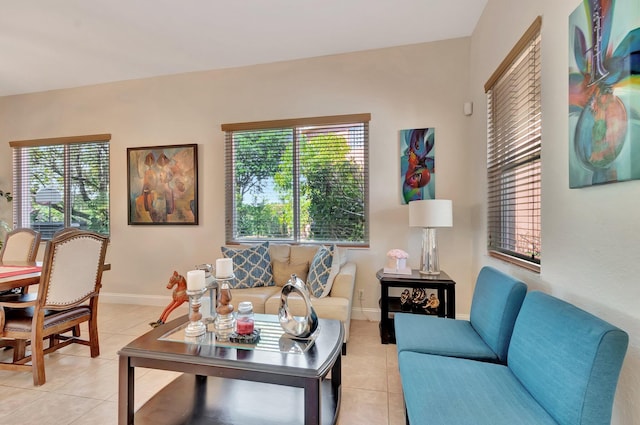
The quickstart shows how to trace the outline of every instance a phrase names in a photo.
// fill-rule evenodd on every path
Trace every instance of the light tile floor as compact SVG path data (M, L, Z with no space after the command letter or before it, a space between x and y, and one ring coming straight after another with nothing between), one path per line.
M88 347L76 343L45 356L46 384L34 388L30 372L0 371L0 423L19 423L23 425L49 424L62 425L111 425L117 423L117 351L136 337L150 330L149 322L156 321L164 308L157 307L101 303L99 311L99 326L101 356L91 359ZM395 345L382 345L379 338L378 322L360 321L351 322L351 334L347 349L347 356L343 357L342 401L338 425L405 425L403 401ZM160 389L177 377L179 373L146 369L136 369L136 383L135 390L136 410ZM184 305L170 315L170 320L187 313ZM0 361L10 360L11 351L0 349ZM82 330L83 336L88 334L85 326Z

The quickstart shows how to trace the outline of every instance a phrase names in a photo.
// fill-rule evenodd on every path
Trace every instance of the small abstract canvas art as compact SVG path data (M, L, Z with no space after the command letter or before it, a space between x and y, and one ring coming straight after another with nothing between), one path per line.
M586 0L569 16L569 127L569 184L571 188L636 179L640 179L640 5L637 0Z
M412 200L435 199L435 128L423 128L421 129L409 129L400 131L401 182L402 204L407 204Z

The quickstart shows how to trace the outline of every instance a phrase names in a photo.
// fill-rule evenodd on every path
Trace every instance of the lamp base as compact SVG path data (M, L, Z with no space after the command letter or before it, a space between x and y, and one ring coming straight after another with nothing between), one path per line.
M436 239L436 228L424 228L423 231L422 250L419 274L424 275L436 275L440 274L438 255L438 251Z
M419 274L421 275L434 276L442 274L440 270L436 271L420 270L419 269Z

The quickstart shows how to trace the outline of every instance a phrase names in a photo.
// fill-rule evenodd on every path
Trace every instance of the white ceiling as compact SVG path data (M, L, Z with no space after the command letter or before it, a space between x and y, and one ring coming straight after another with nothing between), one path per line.
M234 67L470 36L488 0L0 0L0 96L19 94L185 72Z

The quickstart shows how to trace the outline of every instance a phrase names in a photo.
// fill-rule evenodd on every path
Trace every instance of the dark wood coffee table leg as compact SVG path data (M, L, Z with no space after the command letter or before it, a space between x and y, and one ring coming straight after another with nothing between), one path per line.
M389 318L389 297L388 293L389 289L388 283L385 281L381 281L381 294L380 307L381 311L380 324L380 328L381 344L388 344L390 341L390 327L392 326L391 322Z
M320 423L321 402L320 387L321 379L309 379L305 381L304 392L304 396L305 404L304 408L305 420L304 425L319 425Z
M333 393L333 396L337 403L341 390L341 357L343 356L338 356L332 368L331 373L331 381Z
M130 358L126 356L121 355L119 359L119 382L118 411L118 425L132 425L134 422L134 370L130 365Z

